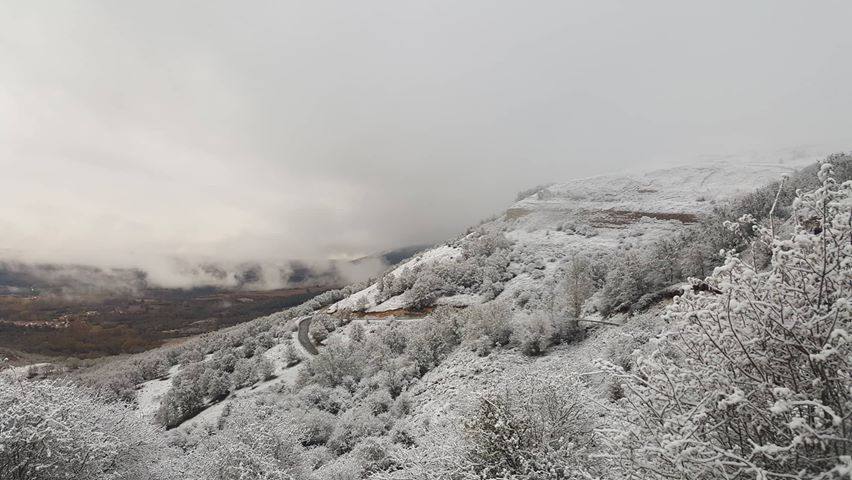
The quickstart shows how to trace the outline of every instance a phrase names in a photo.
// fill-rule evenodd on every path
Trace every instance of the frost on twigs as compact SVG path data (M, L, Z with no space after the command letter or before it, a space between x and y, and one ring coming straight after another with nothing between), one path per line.
M465 469L470 478L554 479L588 478L594 465L587 460L593 445L591 414L579 393L580 389L573 378L550 380L528 378L514 382L503 391L482 397L474 414L465 424L467 447Z
M0 479L102 479L147 478L158 442L154 427L138 417L128 405L107 402L74 384L57 381L29 381L0 377Z
M762 271L732 253L708 280L723 293L719 295L687 292L667 310L673 326L653 353L641 359L630 374L615 366L607 366L625 389L625 397L617 401L623 423L601 434L624 478L706 478L809 479L849 478L852 473L852 347L850 340L852 273L852 181L839 185L831 178L831 166L823 165L818 175L823 185L812 191L799 194L793 206L794 233L786 238L777 238L770 228L756 227L758 240L772 249L770 268Z

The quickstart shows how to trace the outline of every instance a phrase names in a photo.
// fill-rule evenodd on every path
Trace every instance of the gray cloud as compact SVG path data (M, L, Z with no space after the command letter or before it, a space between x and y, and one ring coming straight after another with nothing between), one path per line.
M683 162L700 154L774 150L803 143L828 150L852 146L848 18L852 18L850 2L638 2L388 2L367 2L3 2L0 13L0 254L33 261L60 261L129 266L162 264L162 258L198 258L236 262L262 260L350 258L392 247L441 240L507 205L517 190L543 182Z

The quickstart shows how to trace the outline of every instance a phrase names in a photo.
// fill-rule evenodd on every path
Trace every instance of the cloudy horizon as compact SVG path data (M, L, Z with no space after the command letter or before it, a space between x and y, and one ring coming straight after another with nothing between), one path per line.
M250 8L230 2L9 2L0 6L0 249L0 259L146 267L165 258L195 258L237 262L262 260L352 258L397 247L441 241L509 205L517 191L534 185L594 175L683 164L707 155L780 152L801 146L824 153L852 149L850 37L847 33L852 4L841 2L720 2L702 6L670 2L538 2L533 5L510 2L253 2Z

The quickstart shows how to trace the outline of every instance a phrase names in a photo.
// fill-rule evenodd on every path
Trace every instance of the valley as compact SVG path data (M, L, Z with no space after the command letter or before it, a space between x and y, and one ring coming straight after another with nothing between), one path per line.
M261 291L238 291L213 288L177 289L147 289L136 295L92 295L69 298L51 295L0 295L0 353L14 362L31 354L55 357L93 358L101 356L140 352L189 337L231 326L300 304L330 288L322 285Z

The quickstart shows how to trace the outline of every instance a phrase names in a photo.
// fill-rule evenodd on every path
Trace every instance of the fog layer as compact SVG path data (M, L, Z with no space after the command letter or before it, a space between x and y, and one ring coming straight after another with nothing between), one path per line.
M0 259L155 267L176 257L235 262L267 260L351 258L397 246L437 242L507 205L523 187L575 177L694 161L701 154L762 152L770 162L775 151L800 146L829 150L851 148L852 70L851 2L718 2L450 2L55 2L7 1L0 8Z

